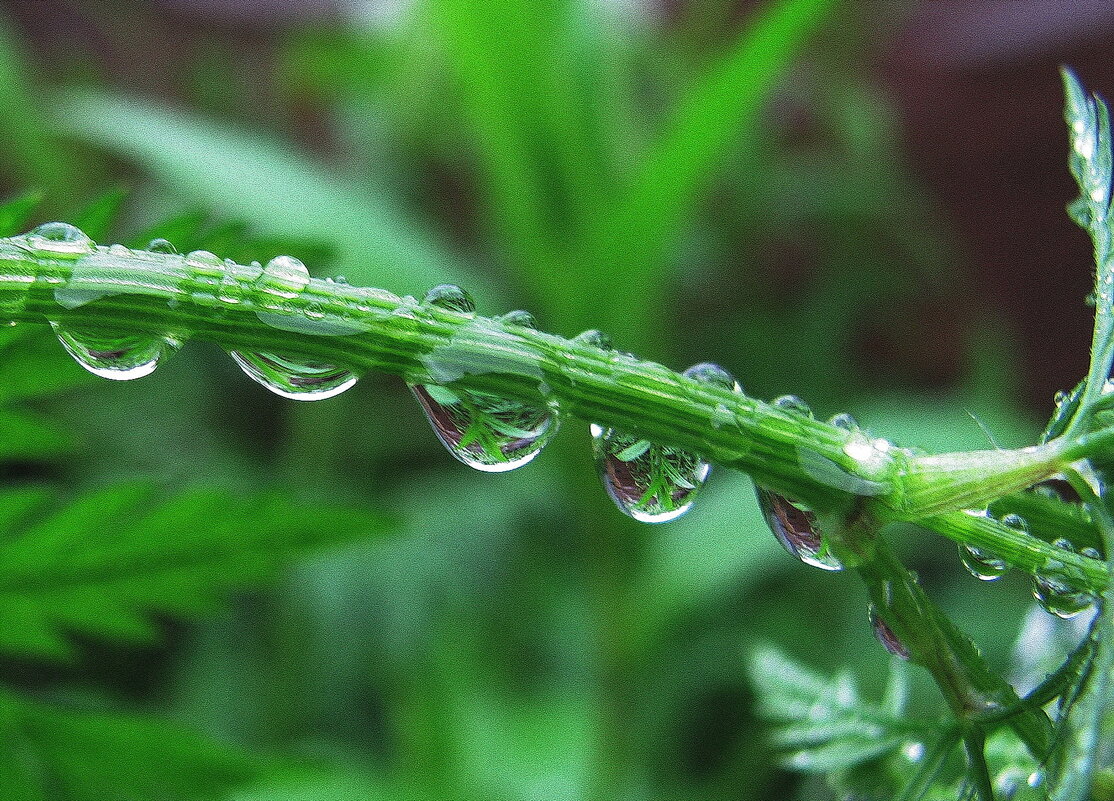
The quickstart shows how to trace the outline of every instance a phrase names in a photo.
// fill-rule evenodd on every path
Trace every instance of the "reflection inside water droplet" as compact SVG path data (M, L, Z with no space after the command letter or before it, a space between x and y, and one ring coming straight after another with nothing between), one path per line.
M756 485L756 492L761 510L771 531L786 550L806 564L828 571L842 570L844 566L840 560L826 548L816 522L814 513L798 506L780 494Z
M474 300L466 290L454 284L441 284L429 289L424 298L424 303L430 305L470 315L475 313L476 308Z
M871 604L868 608L868 619L875 636L888 652L902 659L909 659L909 651L892 630L878 611L875 605Z
M525 465L538 455L558 428L558 418L549 407L536 406L488 394L449 388L435 384L409 385L438 438L451 454L466 465L485 472L505 472Z
M181 346L181 342L168 336L154 336L146 334L121 335L55 322L50 323L61 344L80 365L95 375L112 380L129 380L147 376L155 370L161 360L177 351Z
M1069 580L1065 565L1061 562L1052 560L1033 576L1033 596L1045 611L1063 619L1069 619L1078 615L1093 605L1095 598L1089 593L1076 590ZM1075 549L1071 542L1061 538L1051 543L1057 548L1074 553Z
M304 401L327 399L347 390L357 382L358 376L346 369L310 360L296 359L263 352L231 351L230 355L248 376L276 394L289 399Z
M92 253L95 247L93 240L77 227L63 222L49 222L38 226L30 231L25 237L27 244L39 251L59 256L74 257Z
M1008 570L1008 565L1005 560L998 558L987 552L973 546L962 544L958 546L961 562L969 573L976 578L983 581L993 581L1002 577Z

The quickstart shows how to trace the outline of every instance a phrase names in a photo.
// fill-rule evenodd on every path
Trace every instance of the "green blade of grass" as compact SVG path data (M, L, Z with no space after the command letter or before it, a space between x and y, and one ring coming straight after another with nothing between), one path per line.
M636 342L644 340L651 320L659 310L654 303L643 303L635 310L621 300L635 286L651 287L649 291L664 292L666 258L696 200L731 145L752 143L759 133L760 111L772 88L807 39L830 14L836 0L783 0L765 9L732 49L682 96L671 122L620 199L600 216L583 245L583 291L603 300L598 306L611 311L604 324L614 333Z

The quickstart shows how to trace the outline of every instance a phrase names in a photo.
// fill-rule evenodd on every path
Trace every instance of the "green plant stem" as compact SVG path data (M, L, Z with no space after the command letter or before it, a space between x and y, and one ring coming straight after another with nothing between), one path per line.
M876 611L907 651L912 662L928 670L958 721L974 727L1009 708L1017 711L1006 719L1036 759L1042 760L1047 754L1052 732L1051 723L1042 710L1023 706L1011 685L988 668L977 648L931 601L919 584L916 576L904 567L886 541L878 535L879 524L866 516L858 516L836 534L841 548L853 555L857 562L856 569L866 585Z
M1038 570L1047 558L1058 558L1078 568L1083 588L1098 591L1106 584L1106 572L1090 570L1086 558L1069 559L1047 544L955 513L957 509L978 507L1056 473L1114 437L1100 432L1083 441L1055 441L1031 448L924 456L721 388L691 380L660 365L557 336L401 299L388 293L314 279L294 292L282 292L261 283L259 266L205 264L181 256L101 247L85 256L65 258L32 248L25 238L0 239L0 314L13 321L56 321L72 330L91 329L126 334L145 333L211 341L225 348L300 356L365 372L384 371L414 383L446 383L530 403L559 405L562 412L699 454L713 462L747 472L762 485L800 501L822 513L845 513L855 506L880 521L915 521L994 551L1028 569Z

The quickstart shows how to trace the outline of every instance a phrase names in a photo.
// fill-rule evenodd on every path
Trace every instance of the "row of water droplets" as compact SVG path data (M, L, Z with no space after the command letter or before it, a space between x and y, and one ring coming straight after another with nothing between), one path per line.
M77 362L95 375L114 380L130 380L150 375L160 363L182 347L182 338L169 334L136 334L85 327L53 320L51 325L63 346ZM250 377L282 396L300 400L310 400L330 397L353 385L358 378L348 370L312 361L290 358L263 352L232 351L230 355ZM53 222L36 227L24 237L25 245L38 253L62 259L76 259L95 253L96 245L83 231L67 223ZM293 298L309 284L309 272L301 261L289 256L280 256L259 267L254 285L264 292L283 298ZM185 255L186 262L201 273L206 270L218 274L227 263L211 252L198 250ZM146 247L148 253L177 254L175 247L166 239L154 239ZM222 286L218 281L217 294L221 302L232 304L241 302L233 284ZM130 252L122 246L114 245L108 249L110 255L118 248L121 255Z
M460 461L483 472L502 472L518 468L534 459L558 429L560 411L556 404L534 405L494 395L430 383L409 385L441 443ZM657 523L675 519L687 511L712 472L710 464L688 450L657 444L618 429L590 424L594 456L606 491L621 511L639 521ZM183 345L180 338L170 335L133 334L86 329L54 321L50 322L64 348L87 370L106 379L127 380L146 376ZM298 400L316 400L332 397L352 387L360 377L349 369L317 361L267 352L234 350L229 354L249 377L282 397ZM812 511L771 490L756 485L759 504L769 528L787 551L805 563L832 572L844 566L829 548ZM26 247L59 259L76 259L96 252L95 243L77 227L56 221L39 226L23 237ZM301 260L281 255L258 268L253 288L278 300L294 299L309 285L310 274ZM1068 618L1086 609L1095 599L1070 587L1051 564L1047 572L1034 578L1034 595L1047 611ZM476 304L462 288L446 284L432 288L424 298L425 305L474 317ZM963 565L981 580L996 580L1006 571L1005 561L970 546L959 546ZM688 379L730 391L743 392L735 378L720 366L703 362L683 372ZM193 251L184 258L200 274L220 276L224 267L234 265L207 251ZM799 398L791 395L774 399L773 406L793 415L812 418L811 408ZM905 651L874 610L870 620L881 641L895 654ZM514 311L496 319L505 325L535 330L536 324L528 312ZM574 338L574 342L611 351L609 338L593 329ZM217 279L212 293L223 303L239 303L237 286ZM839 413L828 422L850 433L862 432L854 417ZM155 239L145 249L158 254L178 253L168 240ZM1028 526L1014 514L1000 522L1024 530ZM1069 552L1074 549L1066 539L1053 543ZM1083 549L1082 555L1098 557L1093 549Z

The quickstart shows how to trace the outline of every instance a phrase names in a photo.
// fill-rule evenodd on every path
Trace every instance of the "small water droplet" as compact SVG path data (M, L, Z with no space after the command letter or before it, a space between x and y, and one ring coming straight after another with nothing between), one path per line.
M692 452L666 446L593 423L590 427L597 467L608 494L622 512L641 522L658 523L675 519L690 509L700 488L705 484L711 471L711 465ZM684 370L685 377L706 384L734 391L742 391L734 377L720 366L710 363L701 363ZM588 331L576 338L581 342L583 337L598 339L599 331Z
M513 310L499 317L499 321L505 324L517 326L532 329L537 329L537 324L535 318L530 312L523 310Z
M202 250L196 250L187 254L186 259L189 263L195 266L210 267L221 267L224 261L218 256L210 251Z
M848 431L857 431L860 427L856 419L851 415L847 413L839 413L829 419L828 423L833 426Z
M1028 521L1024 518L1017 514L1011 513L1003 516L1000 520L1001 523L1013 529L1027 534L1031 532Z
M709 362L705 362L691 366L683 372L684 376L702 383L737 392L742 392L742 389L732 374L719 365Z
M612 338L607 334L597 329L588 329L573 337L572 341L579 344L595 347L604 350L613 350Z
M1069 619L1083 612L1094 603L1094 597L1088 593L1079 591L1072 587L1064 573L1064 564L1054 560L1046 564L1043 569L1036 573L1033 578L1033 595L1042 608L1047 612L1063 619ZM1053 541L1052 546L1074 553L1075 549L1071 542L1062 538Z
M459 286L452 284L440 284L430 289L425 295L423 301L426 304L470 315L475 313L476 308L474 300L468 292Z
M1102 560L1102 556L1098 549L1089 546L1081 549L1079 553L1081 555L1091 559Z
M69 354L83 367L97 376L115 380L130 380L146 376L154 371L161 359L168 357L181 348L181 342L169 336L155 336L143 334L117 335L97 330L81 328L56 322L50 322L60 342Z
M772 405L778 408L800 414L807 417L812 417L813 413L811 407L802 399L795 395L783 395L773 400Z
M483 393L451 389L437 384L409 385L438 438L450 453L461 462L483 472L504 472L523 466L535 458L558 429L558 418L553 408L532 405Z
M868 619L876 637L888 652L905 660L909 659L909 651L899 639L878 612L873 603L868 608Z
M122 244L111 244L108 249L108 253L113 256L127 256L131 255L131 249Z
M780 494L756 485L756 491L760 507L771 531L786 550L806 564L828 571L843 570L843 564L824 545L822 536L817 526L814 513L799 507Z
M154 238L148 242L145 249L151 252L163 254L177 254L178 250L170 241L164 238Z
M231 351L229 355L249 377L276 394L289 399L305 401L326 399L337 395L353 386L359 377L347 369L310 360L296 359L263 352Z
M39 251L65 257L74 257L92 253L95 247L93 240L77 227L63 222L49 222L38 226L30 231L25 238L27 244Z
M293 299L307 287L310 281L310 276L307 268L299 259L286 255L280 255L267 262L255 283L259 289L272 295L286 299Z
M959 553L962 563L969 573L976 578L983 581L993 581L1002 577L1008 570L1008 564L1003 560L994 556L986 551L973 546L960 544Z

